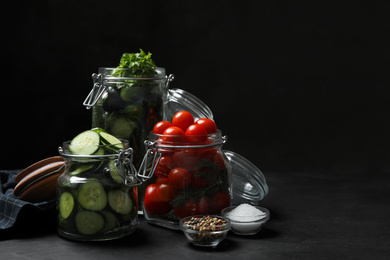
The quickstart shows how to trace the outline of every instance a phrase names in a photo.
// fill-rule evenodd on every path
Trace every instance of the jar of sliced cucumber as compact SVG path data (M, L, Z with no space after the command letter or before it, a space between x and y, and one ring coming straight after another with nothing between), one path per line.
M58 233L63 237L74 240L92 241L117 239L131 234L136 228L138 224L137 186L142 183L137 177L132 161L133 152L127 141L123 141L99 128L85 131L76 136L72 141L64 142L62 147L58 148L65 161L65 172L58 178L57 199Z

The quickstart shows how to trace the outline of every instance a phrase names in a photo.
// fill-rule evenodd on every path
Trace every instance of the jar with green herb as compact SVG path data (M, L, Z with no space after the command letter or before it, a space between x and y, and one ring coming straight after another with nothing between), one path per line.
M220 214L222 210L231 204L232 185L230 164L222 151L222 146L228 138L221 135L221 130L209 134L188 136L152 134L150 139L146 142L148 149L138 174L143 180L149 180L145 193L143 209L145 219L150 223L173 229L180 229L180 220L189 216L211 214Z
M134 149L134 164L137 168L142 160L145 151L143 143L152 129L155 123L163 119L164 111L164 103L166 99L167 88L167 84L173 79L173 75L167 77L164 68L157 67L151 58L151 53L146 54L142 49L139 53L123 53L119 66L115 68L108 68L104 67L100 68L97 74L95 72L92 76L94 84L93 88L84 103L87 108L92 108L92 127L98 127L119 138L122 138L129 141L129 145Z

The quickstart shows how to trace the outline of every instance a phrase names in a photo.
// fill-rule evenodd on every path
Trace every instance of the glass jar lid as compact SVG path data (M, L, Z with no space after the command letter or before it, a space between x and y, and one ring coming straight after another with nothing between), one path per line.
M263 199L267 195L268 191L268 186L266 182L265 178L262 172L253 164L248 160L240 155L232 151L224 150L223 152L228 159L231 166L232 175L233 191L233 204L248 203L254 205L258 205L259 201Z
M200 118L206 118L213 119L213 114L210 108L202 101L198 98L192 94L184 90L180 89L169 89L168 92L166 111L164 120L171 121L172 117L178 112L184 110L189 112L194 116L195 121Z

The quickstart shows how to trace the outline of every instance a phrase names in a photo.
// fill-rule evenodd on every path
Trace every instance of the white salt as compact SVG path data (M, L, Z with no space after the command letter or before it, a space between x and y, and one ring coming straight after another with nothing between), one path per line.
M255 221L265 217L266 213L263 212L250 204L245 203L240 205L231 211L227 213L228 218L229 218L234 221L242 221L246 222L251 221Z

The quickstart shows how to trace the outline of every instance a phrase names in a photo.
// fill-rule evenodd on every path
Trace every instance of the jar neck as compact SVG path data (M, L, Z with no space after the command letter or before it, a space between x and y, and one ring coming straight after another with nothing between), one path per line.
M161 80L166 79L166 75L165 68L159 67L157 67L149 73L145 75L139 74L134 74L132 70L128 69L122 69L114 68L103 67L99 68L98 73L102 76L103 80L111 80L118 79L125 80L123 79L130 80Z
M58 151L63 158L65 159L77 161L78 160L84 162L89 159L92 160L110 160L115 159L121 157L130 157L132 162L133 152L133 148L129 147L129 143L125 140L120 140L122 141L123 149L118 150L115 154L114 149L117 144L105 145L98 145L94 146L97 153L89 155L77 154L72 153L70 150L71 141L67 141L63 142L63 146L58 147ZM106 151L99 155L100 150Z
M216 133L205 135L200 135L196 137L204 137L205 141L203 142L188 142L184 136L161 135L152 133L149 140L145 141L145 145L150 148L184 148L182 149L189 148L198 148L217 147L221 147L228 140L227 136L222 136L222 133L219 129ZM171 141L173 139L176 141Z

